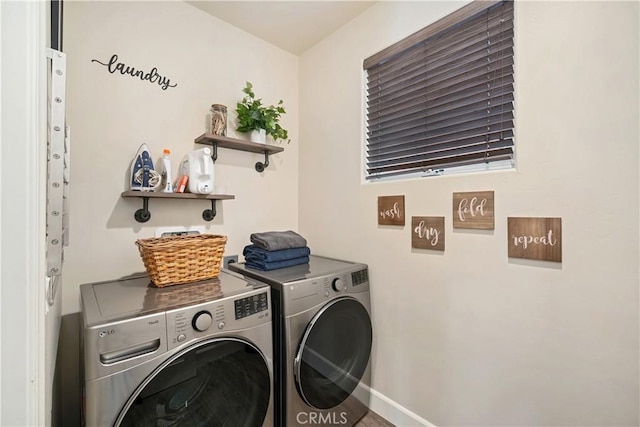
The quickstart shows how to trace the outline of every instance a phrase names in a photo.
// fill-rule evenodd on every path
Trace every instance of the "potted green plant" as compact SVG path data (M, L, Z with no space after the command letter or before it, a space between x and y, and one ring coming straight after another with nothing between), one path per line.
M244 89L242 90L245 94L244 98L237 104L236 112L237 114L237 131L242 132L250 132L264 130L265 134L271 136L274 141L285 141L290 142L288 135L288 131L279 124L282 115L286 113L282 100L279 101L277 105L263 105L261 97L256 99L252 83L247 81Z

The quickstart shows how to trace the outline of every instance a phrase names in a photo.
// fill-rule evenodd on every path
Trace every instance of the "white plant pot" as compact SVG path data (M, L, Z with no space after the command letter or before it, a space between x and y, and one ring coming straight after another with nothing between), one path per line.
M264 144L266 143L266 131L263 129L259 129L261 130L257 130L251 131L250 135L250 139L252 142Z

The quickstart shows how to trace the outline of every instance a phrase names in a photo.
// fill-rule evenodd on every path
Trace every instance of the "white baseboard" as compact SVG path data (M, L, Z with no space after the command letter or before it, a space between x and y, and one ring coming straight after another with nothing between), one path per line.
M393 424L398 427L412 427L417 426L432 427L436 427L436 426L404 407L375 390L370 388L370 409Z

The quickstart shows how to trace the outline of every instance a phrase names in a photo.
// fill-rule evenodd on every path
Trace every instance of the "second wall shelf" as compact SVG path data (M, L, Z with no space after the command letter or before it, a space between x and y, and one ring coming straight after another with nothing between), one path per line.
M213 149L212 160L217 161L217 147L257 153L264 153L265 157L265 162L256 162L255 169L259 172L263 172L265 168L269 166L269 155L284 151L284 148L272 145L264 144L241 140L224 136L216 135L209 133L205 133L195 139L195 143L211 145Z

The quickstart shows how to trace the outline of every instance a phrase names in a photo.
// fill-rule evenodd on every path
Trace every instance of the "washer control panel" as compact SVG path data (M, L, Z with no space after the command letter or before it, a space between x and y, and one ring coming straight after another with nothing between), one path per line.
M198 305L166 312L167 338L168 349L171 349L185 344L192 340L224 332L230 332L260 325L271 321L270 304L270 295L267 287L235 298L229 298L203 303Z
M235 300L234 302L235 316L236 320L249 316L253 315L262 311L268 310L268 305L267 292Z
M211 326L212 320L212 316L210 312L206 311L200 311L193 317L192 321L192 325L193 329L197 331L202 332L206 331Z

